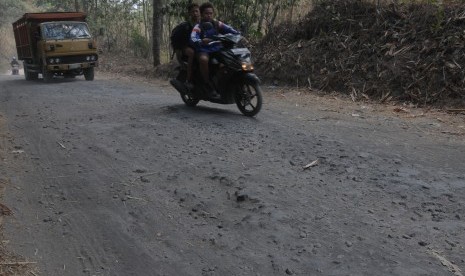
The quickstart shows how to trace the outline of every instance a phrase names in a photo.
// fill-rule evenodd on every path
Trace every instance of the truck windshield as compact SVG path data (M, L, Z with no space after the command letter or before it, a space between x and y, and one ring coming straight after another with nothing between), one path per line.
M87 27L86 23L76 22L53 22L51 23L47 23L43 24L43 34L45 39L54 39L58 40L67 39L90 38L91 36Z

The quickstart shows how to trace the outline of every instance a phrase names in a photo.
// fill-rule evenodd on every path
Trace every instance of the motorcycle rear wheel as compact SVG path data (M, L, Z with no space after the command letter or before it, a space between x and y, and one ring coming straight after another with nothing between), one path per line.
M235 99L236 105L243 115L251 117L256 115L261 109L262 105L262 94L261 89L258 82L248 80L240 86L240 91L236 92Z
M181 92L186 90L188 89L184 89L178 88L180 89L179 93L180 91L181 98L186 105L190 107L194 107L198 104L200 100L190 95L188 94L190 93ZM187 73L185 70L181 70L178 75L177 74L176 80L182 83L183 83L186 81L187 77Z

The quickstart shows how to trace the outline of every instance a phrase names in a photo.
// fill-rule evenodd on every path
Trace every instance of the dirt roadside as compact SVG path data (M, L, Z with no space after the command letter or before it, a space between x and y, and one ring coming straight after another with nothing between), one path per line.
M78 81L38 87L38 91L15 93L2 97L9 105L20 104L21 110L8 110L16 121L14 128L19 133L28 133L29 128L43 138L41 146L36 148L26 140L2 140L2 151L14 159L12 151L29 151L30 159L19 153L15 166L25 180L52 179L64 187L38 181L31 199L22 203L40 208L38 226L30 227L45 239L51 239L39 227L64 227L68 236L81 242L78 254L87 269L107 268L102 275L123 275L118 270L111 272L110 256L115 249L110 243L98 248L99 236L107 243L113 238L122 243L121 235L117 230L104 235L88 226L87 242L75 227L75 216L103 228L96 220L103 214L84 210L76 213L86 203L99 208L109 206L122 219L114 225L122 224L136 242L128 250L153 264L147 254L165 259L166 263L159 266L169 270L170 265L184 263L191 265L192 273L183 265L177 272L181 275L217 275L233 271L238 275L249 275L259 271L274 275L294 274L303 276L307 270L322 275L333 275L347 270L360 273L385 267L379 275L421 275L422 264L442 275L449 275L448 268L463 267L462 238L454 232L462 227L461 192L459 173L440 172L435 175L418 153L413 152L415 137L421 137L417 147L437 162L447 160L446 155L455 152L451 145L442 152L427 142L437 141L438 147L463 141L464 115L404 106L356 102L334 95L329 96L307 91L264 86L267 104L257 120L246 120L221 106L186 109L164 81L98 74L99 94L85 94L72 84L89 85ZM110 190L92 187L92 181L105 183L113 185ZM149 251L139 243L143 236L149 245L165 253ZM159 219L166 224L162 227L152 221L153 214L163 214ZM320 164L307 170L301 168L317 158ZM77 175L69 184L56 176ZM73 102L78 106L64 111L61 103ZM27 191L11 191L14 200ZM25 181L18 176L14 184L21 188ZM137 268L128 263L120 263L118 268ZM155 97L147 89L164 90ZM116 172L124 177L123 181L110 177ZM76 188L78 178L83 180L84 188ZM21 162L39 167L20 168ZM386 142L397 146L386 152ZM59 90L65 86L72 88L73 93ZM86 183L83 174L95 175ZM224 261L223 265L214 265L217 257ZM190 165L196 164L207 169L200 171ZM51 94L39 88L57 89ZM86 165L88 157L97 159ZM30 103L23 101L21 97L29 97ZM205 142L199 144L191 135ZM57 171L61 164L67 171ZM441 261L450 266L442 269ZM178 125L181 132L169 126ZM458 166L451 161L451 170ZM430 252L425 260L424 251Z
M1 242L0 247L0 275L32 275L32 276L36 275L37 270L36 266L36 262L32 262L7 250L6 247L10 241L3 237L3 225L5 217L13 216L13 213L8 206L2 204L5 190L7 187L11 187L10 179L5 174L9 169L5 161L13 155L15 150L11 145L11 141L12 137L5 125L5 117L0 113L0 159L2 164L0 171L1 174L0 179L0 238Z

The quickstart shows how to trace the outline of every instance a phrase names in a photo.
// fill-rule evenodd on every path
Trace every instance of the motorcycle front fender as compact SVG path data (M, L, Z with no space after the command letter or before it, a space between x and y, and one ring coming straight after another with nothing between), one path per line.
M243 79L248 82L251 83L255 83L260 84L260 80L256 74L252 73L246 73L245 75L244 73Z

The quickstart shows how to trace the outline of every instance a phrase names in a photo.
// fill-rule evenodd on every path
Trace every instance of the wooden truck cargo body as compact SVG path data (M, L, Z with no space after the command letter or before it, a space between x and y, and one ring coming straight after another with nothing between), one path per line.
M90 33L87 25L85 21L86 14L78 12L55 12L51 13L26 13L20 19L13 23L13 27L15 38L17 51L19 60L23 60L26 80L37 79L40 72L46 82L51 80L54 75L60 75L72 77L83 74L87 80L93 80L94 76L94 69L98 64L98 54L95 40Z

